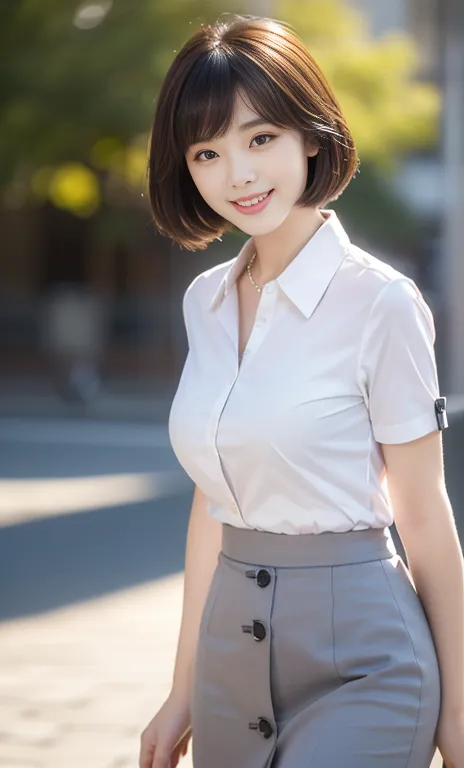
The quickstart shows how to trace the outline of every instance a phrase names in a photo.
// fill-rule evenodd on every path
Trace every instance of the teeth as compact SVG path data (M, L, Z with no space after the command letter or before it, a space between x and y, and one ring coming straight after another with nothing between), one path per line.
M253 205L255 205L260 202L264 199L269 195L269 192L260 196L247 201L237 202L235 203L242 207L249 207Z

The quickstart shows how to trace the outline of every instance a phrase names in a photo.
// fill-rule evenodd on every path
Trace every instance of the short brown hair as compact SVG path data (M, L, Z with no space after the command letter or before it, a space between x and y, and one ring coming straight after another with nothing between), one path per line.
M160 231L188 250L203 249L230 228L230 224L209 207L200 195L191 177L185 158L186 151L193 144L224 135L232 121L236 93L244 95L252 108L266 121L279 127L300 130L306 138L320 145L319 153L308 161L308 184L297 204L301 206L322 206L338 197L358 170L358 160L353 138L337 101L323 74L303 43L287 26L269 19L235 15L229 20L206 26L189 39L176 56L166 76L159 95L150 140L148 176L149 197L155 223Z

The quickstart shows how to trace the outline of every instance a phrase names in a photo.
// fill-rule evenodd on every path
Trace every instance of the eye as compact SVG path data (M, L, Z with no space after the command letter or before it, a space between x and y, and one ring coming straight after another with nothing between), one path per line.
M270 134L260 134L255 137L254 138L251 143L253 144L253 142L257 142L257 146L263 146L271 141L275 138L275 136Z
M194 160L200 160L202 155L203 157L204 155L204 160L208 161L213 159L215 158L210 156L212 155L217 156L217 155L214 151L210 150L204 150L199 152L195 155Z

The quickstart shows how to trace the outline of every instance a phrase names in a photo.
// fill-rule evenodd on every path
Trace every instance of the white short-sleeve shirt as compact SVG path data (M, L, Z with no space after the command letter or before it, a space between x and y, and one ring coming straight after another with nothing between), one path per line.
M240 365L238 358L238 298L236 281L250 257L251 239L246 242L238 256L199 275L186 290L183 305L189 350L168 419L171 444L184 470L208 497L211 516L233 526L287 534L335 532L390 526L394 520L384 485L385 467L379 443L401 443L414 440L440 428L435 406L439 393L434 348L435 333L432 314L414 281L351 243L334 211L323 211L328 218L279 277L267 284L262 291L253 329Z

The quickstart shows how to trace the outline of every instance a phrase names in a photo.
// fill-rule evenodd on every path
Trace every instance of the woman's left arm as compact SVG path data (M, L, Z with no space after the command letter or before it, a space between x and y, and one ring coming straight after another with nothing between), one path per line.
M440 669L441 683L441 710L436 742L448 768L464 768L464 575L463 558L452 509L445 485L441 432L436 431L416 440L400 444L383 444L382 448L387 472L388 490L394 513L395 523L406 553L409 569L432 631Z

